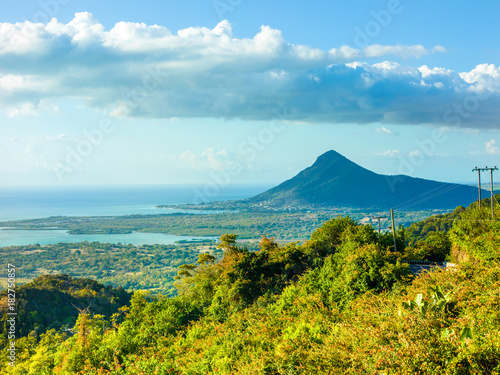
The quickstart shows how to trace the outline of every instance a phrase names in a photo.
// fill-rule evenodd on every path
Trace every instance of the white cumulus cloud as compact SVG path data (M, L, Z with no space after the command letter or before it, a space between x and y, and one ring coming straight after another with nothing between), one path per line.
M189 150L184 151L178 158L188 167L192 169L199 170L222 171L226 169L231 161L228 154L227 150L218 150L214 148L208 148L200 153L195 153Z
M500 154L500 148L496 145L496 141L493 139L489 140L491 141L486 142L485 146L486 152L487 154L496 155Z
M410 60L429 54L447 52L444 47L370 45L362 49L345 46L325 50L287 42L280 31L264 25L252 38L235 38L229 21L223 21L213 27L191 27L173 32L163 25L147 25L143 23L119 22L108 30L89 12L76 13L73 20L65 24L54 18L47 24L26 22L14 23L0 23L0 108L10 116L34 116L42 110L58 114L57 100L63 98L79 99L86 107L99 109L112 116L124 117L171 118L194 117L237 118L249 120L270 120L276 110L285 108L295 114L293 121L300 123L323 122L331 123L436 124L459 128L495 128L500 114L500 68L490 64L479 65L469 72L456 72L443 68L406 66L391 61L368 63L367 59L393 56Z
M392 149L394 150L388 150L380 152L376 152L372 155L376 156L389 157L394 157L400 154L400 151L396 149Z
M393 131L383 126L380 127L375 130L379 133L384 134L385 134L393 136L399 136L400 133L397 131Z

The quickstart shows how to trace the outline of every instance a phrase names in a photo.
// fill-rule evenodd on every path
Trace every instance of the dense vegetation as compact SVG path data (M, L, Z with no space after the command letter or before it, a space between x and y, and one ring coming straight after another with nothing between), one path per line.
M213 255L220 258L223 253L215 248L215 241L198 244L163 245L145 245L139 246L93 242L84 242L72 244L63 243L41 246L37 244L26 246L13 246L0 249L0 263L4 264L11 263L17 267L17 276L23 279L31 280L41 275L62 273L77 277L84 277L96 279L102 283L120 286L126 289L147 289L161 292L168 295L176 294L173 283L179 265L196 262L200 251L211 251Z
M472 203L467 209L459 205L453 212L432 216L424 220L413 223L410 227L405 228L406 254L405 254L408 259L443 261L451 254L452 247L452 243L451 239L454 239L453 259L460 260L467 257L466 253L477 253L481 247L480 243L482 237L478 235L480 228L487 226L489 232L494 233L498 228L490 228L491 222L491 214L489 209L491 202L489 197L482 200L483 210L478 210L477 202ZM458 231L465 236L467 245L461 240L457 236ZM500 195L496 195L495 203L498 211L498 202ZM461 247L465 247L466 251L459 250ZM493 241L491 244L499 244ZM469 232L469 236L464 235Z
M412 245L419 241L425 240L431 232L437 232L448 233L451 229L455 220L456 219L460 219L461 215L466 209L462 206L458 206L453 212L432 216L424 220L412 223L405 231L409 244Z
M500 374L500 221L486 220L489 210L473 208L464 211L448 233L435 234L426 244L440 252L429 257L458 255L462 261L454 270L436 270L418 277L411 276L408 264L400 262L402 255L389 251L391 238L386 235L379 236L370 226L361 226L346 216L332 219L313 232L309 240L302 244L294 243L279 245L271 239L264 237L256 253L236 243L236 235L222 235L219 246L224 255L218 263L211 253L200 254L197 264L185 264L179 268L177 285L179 296L172 298L136 291L123 319L109 320L100 315L81 313L74 327L75 334L69 338L54 330L46 332L37 345L29 336L18 340L17 361L14 369L2 363L6 373L19 374L304 374ZM409 247L406 252L417 252Z
M451 229L455 220L460 220L463 213L467 214L472 208L477 207L477 202L474 202L469 205L468 210L461 205L451 212L447 213L430 216L429 218L413 222L409 227L405 229L405 234L408 241L409 245L413 245L418 241L425 240L430 232L437 232L448 233ZM485 210L491 206L491 198L486 198L482 200L482 205L485 209L483 212L483 219L491 219L490 213ZM496 194L494 200L496 205L500 199L500 194Z
M131 294L126 292L122 287L116 288L100 284L94 280L82 278L75 279L67 275L44 275L23 286L18 287L15 291L17 319L16 333L19 338L28 336L32 339L36 340L47 331L52 329L65 331L72 328L75 324L80 312L99 314L108 319L117 313L120 308L130 303ZM0 346L2 350L6 347L8 327L7 290L0 293L0 312L2 316L0 327Z
M500 220L491 220L489 208L485 204L486 208L480 209L475 208L464 211L461 215L461 219L456 221L449 233L449 236L453 244L453 255L457 260L486 261L497 261L499 256L500 248ZM496 219L499 215L499 205L496 203L495 214Z

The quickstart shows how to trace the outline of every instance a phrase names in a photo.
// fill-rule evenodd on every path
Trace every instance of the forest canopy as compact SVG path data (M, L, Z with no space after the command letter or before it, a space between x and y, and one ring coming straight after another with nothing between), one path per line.
M466 208L448 231L430 231L426 237L408 245L404 251L395 252L387 235L379 235L370 225L361 225L348 217L339 217L329 220L313 232L309 240L303 243L279 244L271 238L263 237L257 251L252 251L237 242L234 234L222 235L218 245L223 254L219 261L209 253L200 254L198 261L179 266L175 285L179 294L172 298L143 291L134 292L129 305L120 309L123 314L110 318L87 310L80 314L69 336L55 329L47 331L37 339L29 335L18 340L17 362L15 367L2 366L11 374L325 374L379 373L396 374L500 374L500 274L499 219L487 220L488 209ZM444 257L459 264L453 268L436 267L419 275L412 274L406 256L420 253L432 258ZM398 232L398 241L405 243L402 232Z

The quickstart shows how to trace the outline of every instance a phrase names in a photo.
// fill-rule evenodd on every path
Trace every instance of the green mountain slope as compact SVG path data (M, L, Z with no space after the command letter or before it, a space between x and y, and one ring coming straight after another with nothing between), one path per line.
M316 162L310 167L305 169L291 179L261 194L249 199L251 203L259 203L277 206L291 206L314 205L333 207L419 209L440 209L453 208L460 205L466 206L477 198L478 193L476 188L469 186L439 182L401 175L389 176L374 173L352 162L335 151L329 151L317 158Z
M200 256L197 264L183 265L179 273L179 296L172 298L141 292L135 292L122 320L110 322L98 315L80 314L70 338L50 330L36 344L27 336L16 341L16 363L12 368L4 355L0 362L6 374L63 375L188 374L192 375L295 374L307 375L330 374L500 374L500 314L498 294L500 286L499 216L488 221L489 208L468 207L454 222L451 231L451 244L470 257L452 270L435 269L421 276L410 276L408 264L401 262L400 254L389 251L385 236L379 236L371 226L361 226L346 216L330 220L314 231L308 242L280 245L264 237L257 252L252 252L236 243L236 235L223 235L219 246L225 253L220 261L206 254Z
M126 305L130 302L131 294L127 292L121 287L115 288L111 286L105 286L92 279L80 278L73 278L67 275L43 275L26 284L18 287L15 294L17 315L16 332L17 337L29 336L36 337L51 329L60 329L66 327L73 327L80 312L85 310L93 314L99 314L110 318L112 314L117 313L119 308ZM0 293L0 314L2 318L0 326L0 346L3 347L3 340L7 330L7 290Z

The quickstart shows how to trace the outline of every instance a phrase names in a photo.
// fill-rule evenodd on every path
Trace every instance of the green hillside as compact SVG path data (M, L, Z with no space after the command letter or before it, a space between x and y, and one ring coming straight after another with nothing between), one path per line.
M379 236L371 226L362 226L347 217L336 217L313 232L308 242L279 245L271 239L263 238L258 251L252 252L236 243L236 236L227 234L221 237L220 247L224 252L219 263L209 254L202 254L196 264L180 266L177 284L179 296L172 298L140 291L134 294L122 320L110 321L99 315L81 314L73 329L74 335L67 338L55 331L48 331L35 346L29 337L19 339L16 366L11 368L3 361L2 367L7 374L215 374L219 375L264 374L500 374L500 215L493 221L488 219L489 209L472 207L463 210L448 232L437 235L442 241L437 241L433 230L415 247L408 247L403 254L390 251L392 237L385 235ZM401 260L408 254L424 247L440 251L430 257L443 255L453 261L461 260L457 268L439 269L417 276L410 273L409 265Z
M118 309L130 303L131 294L120 287L105 286L94 280L83 278L73 278L67 275L47 275L36 278L31 282L15 289L16 311L17 312L16 337L29 337L36 340L47 331L52 329L64 331L74 326L80 312L84 311L109 318L118 311ZM7 299L8 289L0 292L0 313L2 317L0 328L0 346L3 350L6 346L6 336L8 331L7 316L8 308Z
M433 181L401 175L391 176L377 174L357 165L335 151L329 151L317 158L316 162L310 167L302 171L294 177L271 189L248 200L252 203L273 206L303 206L312 205L332 207L371 208L420 209L442 209L453 208L460 205L468 205L478 198L478 190L470 186Z

